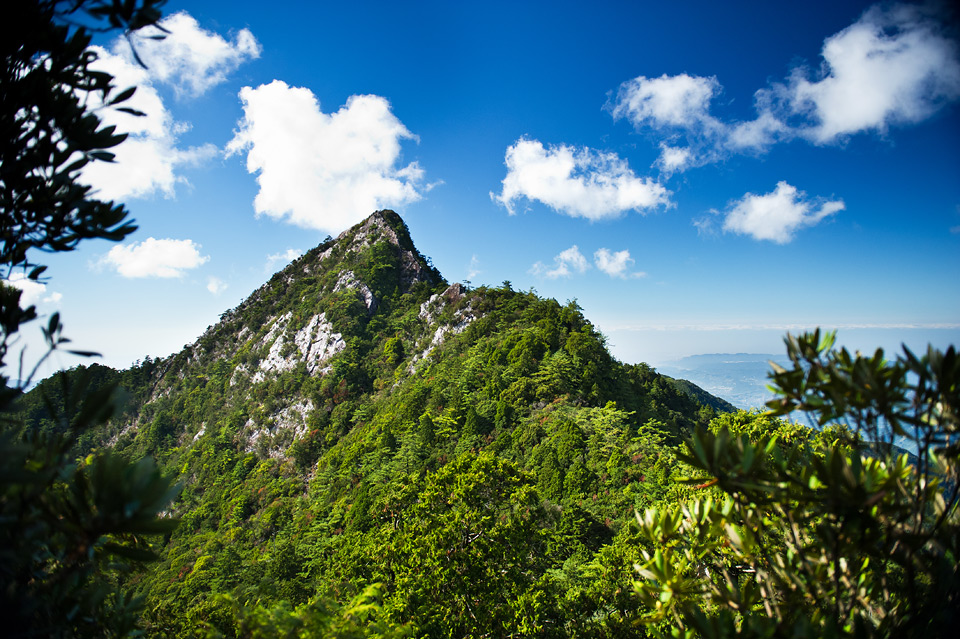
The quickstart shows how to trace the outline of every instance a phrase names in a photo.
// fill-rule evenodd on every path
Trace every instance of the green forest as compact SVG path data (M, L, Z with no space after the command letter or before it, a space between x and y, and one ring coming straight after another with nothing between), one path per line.
M94 363L59 372L29 390L4 368L0 441L0 600L7 637L880 637L946 636L960 609L960 439L960 363L954 350L863 355L834 348L835 334L816 332L784 339L791 366L770 372L776 398L765 412L744 412L692 385L612 358L602 335L573 300L564 304L511 288L450 284L415 247L403 220L393 211L381 211L294 261L182 351L119 371ZM4 198L3 267L43 273L31 256L38 250L68 250L87 238L121 239L132 231L121 207L96 202L83 187L65 188L78 170L53 140L51 185L43 200L30 180L18 185L5 175L5 192L34 195ZM16 332L37 318L34 308L21 308L19 290L2 285L3 363L9 365ZM92 3L130 29L157 20L152 4ZM71 138L91 160L120 141L86 120L87 133ZM56 314L42 328L51 349L68 348ZM24 204L59 199L60 218ZM21 156L3 158L5 171L38 147L25 142ZM67 39L67 59L87 45Z

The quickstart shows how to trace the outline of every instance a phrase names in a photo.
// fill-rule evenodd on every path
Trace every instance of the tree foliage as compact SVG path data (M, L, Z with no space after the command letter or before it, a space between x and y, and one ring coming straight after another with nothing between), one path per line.
M45 400L46 429L23 424L16 414L23 388L30 383L33 373L25 373L22 358L14 383L4 369L0 376L0 608L4 611L4 636L125 636L136 633L138 602L121 586L125 574L136 565L154 558L150 539L173 530L175 519L157 516L176 492L150 459L132 462L114 453L95 452L77 460L77 440L116 415L120 401L114 385L91 386L92 375L61 376L56 400ZM21 306L21 292L6 282L17 270L37 282L46 267L35 262L37 252L69 251L88 238L120 240L134 230L124 206L98 200L89 187L77 182L81 169L91 161L112 161L110 150L126 137L105 126L86 100L94 93L106 107L121 109L136 89L117 90L110 75L93 69L96 56L89 48L92 31L122 28L128 32L158 22L160 1L108 2L104 0L39 0L12 3L0 24L0 274L0 369L9 364L8 354L23 324L37 318L36 308ZM50 351L67 343L58 314L53 314L42 331Z
M770 378L779 398L769 403L772 416L799 410L808 413L822 431L787 425L757 428L758 417L746 428L730 420L717 420L711 430L698 430L680 457L700 473L689 480L710 495L684 505L648 510L637 518L644 537L652 545L636 568L643 579L636 586L646 623L679 636L843 636L872 637L947 636L960 611L960 514L958 510L960 364L953 346L943 353L931 348L922 358L907 350L893 362L879 350L870 357L833 349L834 335L817 332L786 339L791 368L776 367Z
M72 251L82 240L97 238L119 241L135 230L123 205L98 200L90 187L79 182L80 170L91 161L113 161L111 149L127 137L102 124L97 110L89 106L93 95L104 107L139 113L122 105L133 95L136 87L115 87L112 75L95 69L96 53L89 48L92 32L120 28L130 32L158 22L162 0L140 0L120 3L103 0L26 0L7 7L0 31L0 196L0 274L6 280L19 268L29 279L38 280L46 267L35 262L34 252ZM0 362L7 354L8 343L21 324L37 316L34 307L20 309L18 292L6 288L0 300L3 339L0 343ZM51 348L63 343L58 322L51 322L46 337Z

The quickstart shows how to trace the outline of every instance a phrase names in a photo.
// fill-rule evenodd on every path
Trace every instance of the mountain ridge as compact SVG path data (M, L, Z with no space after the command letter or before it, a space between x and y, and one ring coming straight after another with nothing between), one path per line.
M105 447L132 458L152 456L180 481L183 490L169 512L182 520L174 534L156 543L161 562L136 580L136 591L148 601L148 636L183 636L212 627L229 634L213 610L228 595L245 609L260 603L302 605L375 583L383 586L383 615L428 637L496 634L513 624L561 624L564 628L629 627L611 619L610 600L629 590L637 548L630 545L632 512L686 488L669 480L678 464L669 448L719 410L645 364L624 364L611 357L603 337L577 307L502 286L469 288L447 282L417 250L401 217L383 210L292 262L179 353L122 371L90 366L99 384L120 383L130 399L104 432L84 438L79 453ZM612 570L575 609L565 610L562 599L577 590L591 561ZM55 395L56 379L26 397L24 415L39 429L56 427L37 398ZM544 608L529 608L530 597L544 602Z

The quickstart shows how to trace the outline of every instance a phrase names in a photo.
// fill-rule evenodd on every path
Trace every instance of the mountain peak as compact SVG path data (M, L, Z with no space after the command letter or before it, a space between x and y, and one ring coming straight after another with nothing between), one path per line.
M319 261L334 256L338 257L347 265L349 277L353 276L357 266L366 271L375 271L386 262L396 267L402 292L406 292L416 283L425 282L433 286L444 280L441 275L415 247L406 224L394 210L385 209L376 211L359 223L341 233L333 242L325 242L320 248ZM374 274L369 272L365 276L358 273L360 281L370 279ZM374 282L365 282L369 287Z
M363 244L369 244L368 238L378 239L383 238L402 249L410 249L413 245L406 224L396 212L388 209L377 210L361 222L340 233L336 239L336 243Z
M439 272L415 247L404 220L392 210L380 210L343 232L335 239L329 238L279 271L237 307L224 313L217 325L210 327L197 343L184 350L192 353L200 345L221 341L229 334L228 342L240 344L258 336L254 343L267 347L285 342L277 339L283 331L312 331L322 324L329 335L339 338L355 331L358 318L364 316L363 324L379 312L388 310L397 304L400 297L416 289L427 296L438 286L440 291L446 284ZM335 349L329 353L317 346L324 362L343 345L334 340ZM309 349L301 343L297 348L312 352L318 341L311 337ZM265 356L263 362L273 361Z

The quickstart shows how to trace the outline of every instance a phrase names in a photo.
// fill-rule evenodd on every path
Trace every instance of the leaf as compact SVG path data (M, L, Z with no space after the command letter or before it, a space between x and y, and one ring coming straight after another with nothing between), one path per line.
M90 157L97 160L108 162L114 162L115 154L110 152L104 151L91 151L86 154Z
M98 352L81 350L67 350L68 353L82 357L102 357L102 354Z
M151 562L157 560L157 555L151 551L144 549L110 542L104 545L104 550L111 554L126 558L131 560L145 562Z
M107 105L115 105L125 101L132 97L136 91L136 87L134 86L126 89L119 94L110 101Z

